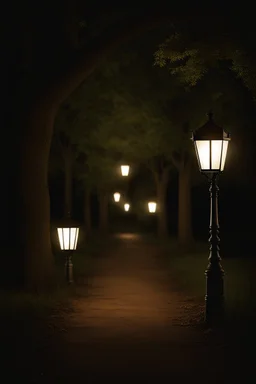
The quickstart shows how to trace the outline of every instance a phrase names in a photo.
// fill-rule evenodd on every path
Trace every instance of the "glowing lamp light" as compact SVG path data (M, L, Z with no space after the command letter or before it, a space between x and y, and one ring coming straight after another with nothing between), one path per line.
M130 208L130 204L126 203L125 205L124 203L124 209L127 213L128 212Z
M79 228L77 227L61 227L57 228L58 237L61 250L66 251L72 251L76 250L77 246L78 239L79 233Z
M156 211L156 206L157 206L156 202L148 202L148 209L150 213L155 213Z
M117 193L114 193L113 197L114 195L114 200L115 202L119 202L120 201L120 197L121 197L120 193L116 192Z
M127 176L129 175L129 171L130 167L129 165L121 165L121 172L122 176Z
M61 252L63 250L66 257L65 269L66 273L66 279L69 284L73 283L73 265L71 259L74 250L76 250L78 241L79 233L79 228L77 224L70 218L70 213L68 213L67 217L61 225L57 227L57 231Z
M213 114L209 112L208 117L208 121L201 127L194 132L192 136L192 140L194 141L195 149L198 161L200 171L203 173L218 173L224 170L228 147L228 144L230 140L230 135L224 131L221 127L217 126L213 120Z
M209 182L210 186L209 190L210 194L210 224L209 229L210 235L209 239L210 247L210 254L208 258L208 265L205 272L206 278L205 313L205 323L213 325L222 323L224 319L224 271L220 263L221 259L219 249L219 241L220 243L219 232L218 203L218 191L219 189L217 184L218 174L224 170L230 136L220 127L215 124L212 113L208 113L208 121L201 127L194 132L192 136L198 161L200 171L206 176Z

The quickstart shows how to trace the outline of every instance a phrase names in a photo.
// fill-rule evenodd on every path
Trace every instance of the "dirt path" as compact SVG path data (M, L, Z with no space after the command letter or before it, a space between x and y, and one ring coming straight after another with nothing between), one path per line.
M74 312L65 318L65 328L60 339L51 348L50 352L42 365L42 374L40 383L66 383L72 380L76 383L100 383L107 380L123 383L138 383L144 380L164 383L172 379L176 383L182 383L192 379L198 382L221 383L238 377L238 373L229 365L229 360L234 364L234 360L229 359L231 351L225 343L210 339L201 328L194 326L184 326L197 310L189 298L173 289L165 263L159 256L159 250L154 246L145 244L140 237L126 235L121 238L114 251L106 253L104 257L97 259L95 274L90 280L88 297L81 297L73 302Z

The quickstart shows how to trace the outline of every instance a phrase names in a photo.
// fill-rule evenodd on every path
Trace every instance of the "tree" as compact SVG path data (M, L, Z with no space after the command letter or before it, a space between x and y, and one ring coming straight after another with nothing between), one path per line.
M119 13L113 23L95 36L89 28L81 32L81 14L95 26L97 17L100 13L99 9L93 9L93 5L85 6L76 2L71 3L67 0L62 3L45 1L39 5L29 1L26 6L10 3L10 10L5 14L12 15L12 23L7 17L3 24L3 34L8 42L3 48L3 55L5 59L4 68L7 72L6 93L7 106L5 114L7 127L6 140L11 140L10 132L17 137L13 151L15 155L9 169L9 174L14 176L12 189L13 197L9 207L8 217L17 217L12 233L12 242L15 246L11 253L17 267L17 275L13 272L16 282L25 283L29 289L43 289L49 287L53 278L53 261L50 238L50 217L48 183L48 163L55 116L60 105L85 78L89 76L105 55L110 53L122 42L155 26L156 16L144 18L138 9L125 23ZM30 9L26 14L24 9ZM11 113L14 107L16 113Z
M127 158L134 162L143 163L150 168L154 175L157 188L159 201L163 204L169 172L175 166L179 174L178 229L179 243L186 248L191 244L193 238L191 220L191 179L195 157L194 150L190 139L192 131L205 122L205 112L212 108L216 113L217 120L224 124L226 129L232 128L233 133L240 126L246 116L246 110L242 102L244 96L243 87L240 81L235 78L227 67L209 71L202 81L192 88L178 87L173 77L165 77L165 83L171 91L167 92L164 84L159 83L162 94L160 101L156 87L154 91L157 101L149 91L143 93L137 79L136 97L128 87L121 89L115 89L114 107L108 123L105 123L105 131L110 139L105 140L106 148L119 149ZM159 233L164 234L166 230L164 213L159 214ZM130 79L126 74L126 78L130 84ZM123 84L120 77L118 83Z
M138 56L135 62L136 74L134 69L118 76L118 85L115 89L116 94L115 103L115 111L111 117L110 123L126 132L126 136L122 133L115 132L111 136L122 137L122 143L113 142L113 146L128 146L123 151L129 158L137 157L134 161L143 163L153 172L158 197L159 209L158 234L164 237L167 233L167 225L165 203L167 186L170 172L176 167L179 173L179 223L178 228L179 240L182 245L190 244L192 237L190 191L190 179L192 159L192 149L190 145L188 126L190 122L189 118L195 120L193 109L199 110L203 103L194 106L188 110L189 102L189 97L193 98L174 78L152 68L150 61ZM137 79L135 85L133 79ZM136 85L136 96L134 91Z
M175 106L175 112L171 115L179 121L181 116L187 115L187 131L195 129L201 125L206 111L213 110L217 121L224 126L226 130L230 131L236 134L241 128L250 123L248 120L249 113L248 102L248 97L241 81L236 77L234 72L238 70L233 67L236 65L240 52L235 52L234 45L228 44L230 40L226 40L223 45L206 44L204 37L198 40L191 39L188 35L182 36L174 34L161 46L155 55L155 62L158 66L163 67L167 66L172 76L178 78L184 86L185 92L183 98ZM190 155L183 143L180 150L173 153L173 161L179 172L179 200L183 202L179 207L179 231L181 242L186 244L186 240L190 236L189 232L191 227L187 225L188 221L188 214L189 208L185 209L187 203L189 204L188 190L188 186L190 175L189 167L191 167L191 153ZM215 44L219 41L215 38L214 42ZM224 50L225 47L230 49Z
M157 189L157 193L159 206L159 235L167 235L165 201L167 184L169 176L169 169L171 165L164 156L167 151L166 139L169 133L169 125L159 112L154 104L147 103L131 95L126 94L126 96L119 93L113 93L113 108L109 117L106 117L102 126L102 132L104 132L104 140L101 141L105 151L113 154L119 160L121 155L127 163L143 164L150 169L154 176Z
M5 133L7 142L11 142L13 135L17 136L13 148L14 157L8 169L9 179L12 183L13 202L7 206L13 211L7 213L7 218L16 216L15 225L12 232L12 244L16 244L12 254L15 258L18 274L12 273L16 280L25 283L31 289L38 289L48 287L53 276L53 261L51 249L48 180L48 163L55 116L60 105L85 78L89 76L105 56L111 52L121 43L146 31L155 27L161 21L181 15L185 18L189 14L195 16L196 11L192 12L193 6L184 14L183 5L169 6L170 14L162 3L148 9L146 20L144 8L138 9L138 5L130 8L129 18L125 8L125 19L122 19L119 12L117 19L103 30L99 28L100 33L95 35L89 27L81 31L81 19L77 16L81 14L95 26L97 17L102 9L98 3L94 6L83 2L71 2L67 0L61 3L45 1L39 5L29 0L26 7L22 3L18 4L9 2L10 8L5 14L13 16L4 20L3 35L8 36L3 46L4 70L7 74L4 84L7 104L4 113L7 129ZM26 14L24 9L30 9ZM113 16L107 20L113 20ZM9 200L10 195L6 194Z
M185 89L172 77L164 75L151 68L150 62L141 59L133 52L133 67L120 68L120 63L112 62L105 71L104 76L100 76L101 92L101 98L107 102L105 113L99 113L98 146L109 153L124 154L127 160L137 163L142 163L149 168L153 174L158 193L160 211L158 229L160 236L167 233L165 206L165 197L170 169L176 168L179 174L178 229L179 243L184 246L190 246L193 237L191 222L191 175L194 158L195 159L193 147L189 139L190 131L204 122L205 112L213 107L221 121L226 122L228 112L232 114L234 119L233 105L237 105L236 113L239 109L242 94L239 88L240 84L231 76L227 68L209 71L202 81L194 87ZM236 125L242 121L236 118Z
M99 227L100 231L103 235L107 233L108 229L108 206L110 193L113 189L113 186L116 180L115 168L116 164L115 158L105 150L102 145L102 135L104 131L96 127L94 130L91 130L90 135L87 136L85 140L81 140L79 148L81 156L84 160L80 169L80 177L82 177L85 183L85 207L87 207L87 211L86 215L88 215L89 208L88 195L92 190L97 192L99 204ZM89 220L87 216L87 226Z
M137 56L133 61L133 68L129 67L118 71L114 80L112 77L108 86L108 90L103 97L111 103L109 115L105 115L101 120L101 124L100 128L104 150L110 152L123 154L128 162L143 163L153 174L157 191L159 212L158 215L158 232L160 236L165 236L167 232L166 207L165 208L167 186L169 178L170 169L173 169L173 157L172 153L177 145L180 146L180 138L182 130L181 124L175 126L172 122L172 115L167 113L169 106L169 99L176 97L183 90L175 84L175 81L168 83L169 77L163 76L161 72L157 72L152 68L149 55L148 61Z
M153 201L157 201L156 187L152 172L142 165L136 167L135 171L133 170L132 178L129 184L128 190L128 194L132 204L133 210L136 214L137 220L137 224L139 224L139 228L155 230L155 224L157 224L157 213L152 215L148 210L148 202ZM144 226L141 228L141 224Z
M196 25L188 25L176 24L169 36L159 47L155 54L155 66L167 68L170 74L180 81L186 90L190 101L190 108L194 113L189 113L191 120L187 122L191 130L203 123L197 111L201 109L202 118L207 110L212 109L218 122L224 126L226 130L231 131L236 137L243 128L251 125L252 115L248 106L250 102L248 93L255 97L255 54L252 50L250 25L244 26L242 32L237 30L236 24L237 20L233 19L228 22L218 22L217 26L213 17L211 20L207 20L208 26L208 31L204 28L204 24ZM179 180L185 187L186 182L183 178L188 179L189 173L184 166L181 174L180 164L181 154L174 153L173 162L179 170ZM185 236L189 229L185 227L187 220L181 219L184 215L183 204L179 217L179 232ZM187 192L189 188L179 188L179 199L184 200L181 195ZM184 116L184 100L178 109ZM203 109L195 105L195 101L201 104ZM214 23L214 34L211 33L213 25L210 23ZM240 23L243 23L243 17L241 13ZM244 84L250 92L245 91ZM237 145L232 142L232 147ZM201 33L202 29L207 33Z
M72 215L72 207L73 203L72 199L73 195L73 177L74 165L77 154L76 144L77 140L76 141L77 126L82 120L81 110L74 108L71 104L65 103L60 110L55 121L55 125L54 134L51 147L52 147L50 163L57 160L52 158L60 157L59 166L63 169L65 182L64 189L64 197L63 216L68 217Z
M115 77L119 71L119 67L128 65L131 59L121 54L118 61L109 60L104 62L104 66L100 66L87 80L82 83L62 105L55 121L55 126L53 139L51 149L51 162L56 168L56 163L63 168L65 176L64 211L65 217L72 212L72 186L73 172L78 179L83 180L84 190L84 219L87 233L91 231L90 201L91 190L102 180L97 176L101 171L99 164L104 168L106 162L97 151L100 145L99 138L95 141L96 136L92 132L97 129L100 123L109 112L112 106L111 93L110 89ZM97 168L95 165L95 153L100 159ZM57 161L57 157L61 157L62 161ZM91 171L92 165L93 160L93 171Z
M207 20L208 28L208 33L202 33L201 31L204 25L196 26L196 24L185 27L182 25L178 25L171 31L170 35L164 42L160 44L158 49L155 53L155 64L161 67L167 67L172 75L178 76L181 82L186 86L192 87L202 80L207 73L213 69L218 69L224 66L228 67L233 72L234 76L240 78L255 97L256 87L256 77L255 66L256 58L251 37L253 34L251 27L247 20L242 20L242 13L240 17L240 22L245 21L243 30L238 33L237 24L237 20L230 19L229 23L225 22L216 24L214 18ZM214 27L214 34L211 33L211 27ZM250 17L247 14L246 18ZM210 23L214 23L214 26Z
M85 208L84 212L87 231L90 229L89 210L88 204L90 199L90 182L88 178L87 166L84 162L84 158L79 151L81 147L80 142L88 142L88 136L91 130L97 127L99 115L105 113L106 107L106 102L102 103L101 93L105 91L99 80L100 74L97 70L96 74L91 76L87 81L82 83L80 87L63 103L56 118L54 128L54 134L52 142L52 152L55 156L54 160L52 155L50 163L56 161L56 157L61 157L62 161L58 163L63 169L65 177L64 200L64 216L72 215L72 200L73 174L83 179L84 185L84 198ZM79 164L77 164L77 157L79 157Z
M86 157L87 177L92 178L98 190L102 208L101 227L105 228L106 216L107 196L115 181L116 176L112 172L118 162L123 158L124 145L126 145L125 156L131 161L146 161L147 165L154 174L159 198L159 234L164 236L167 232L165 203L170 164L164 158L161 153L165 140L158 131L165 124L166 132L162 135L167 135L169 123L161 115L161 110L153 102L149 103L143 101L146 91L144 84L147 85L149 78L145 76L145 68L138 67L138 63L134 60L134 54L128 53L121 62L113 61L106 63L105 67L96 73L95 77L100 85L98 95L94 100L94 106L90 105L90 110L97 111L97 119L91 120L79 134L77 140L79 149ZM83 88L87 89L87 81L76 93L79 97L78 105L82 108L88 109L86 103L86 95L84 95ZM139 141L134 149L140 150L132 160L130 151L125 143L133 145L130 140L135 143L137 137ZM137 83L136 91L138 94L140 88L140 98L134 96L134 77L140 75L141 82ZM131 60L136 68L129 72L128 66ZM124 129L129 135L120 132ZM141 125L138 131L136 125ZM149 146L145 146L145 139ZM154 73L149 64L150 71ZM85 119L88 123L88 115ZM169 152L166 148L165 153Z

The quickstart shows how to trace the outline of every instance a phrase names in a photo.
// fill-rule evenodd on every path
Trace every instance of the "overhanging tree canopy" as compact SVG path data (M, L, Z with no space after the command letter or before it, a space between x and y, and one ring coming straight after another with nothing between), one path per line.
M12 231L12 244L16 244L11 255L16 255L17 275L13 272L16 281L25 281L28 287L34 289L49 286L53 275L53 261L51 252L48 184L48 163L54 120L59 105L95 68L106 54L111 52L124 41L154 27L164 20L184 19L194 23L198 23L198 11L194 4L184 9L183 3L161 2L156 4L145 13L145 7L128 7L131 17L127 17L127 9L125 9L126 22L118 16L117 22L94 39L84 28L83 35L79 29L76 16L80 13L86 22L95 24L95 16L101 13L102 8L98 7L96 11L90 3L63 1L60 7L59 2L45 1L39 4L28 0L27 7L30 12L24 13L24 4L8 3L10 10L3 14L3 35L8 36L3 47L4 69L7 74L4 84L7 104L5 110L6 142L10 141L14 131L16 139L13 150L14 156L8 170L10 180L13 184L13 197L9 207L13 212L6 212L6 218L16 217L15 226ZM79 12L74 12L73 4L80 6ZM83 45L77 38L82 34ZM11 22L5 15L12 15ZM5 197L10 200L10 192Z

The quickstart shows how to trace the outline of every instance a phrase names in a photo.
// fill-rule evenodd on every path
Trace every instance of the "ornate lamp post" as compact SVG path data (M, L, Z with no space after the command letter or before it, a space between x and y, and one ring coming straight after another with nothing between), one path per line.
M79 227L77 227L73 221L69 217L63 222L63 226L58 227L57 230L59 242L61 250L65 252L66 254L66 261L65 265L66 279L69 284L73 282L73 265L71 259L72 253L76 250L79 234Z
M115 202L119 202L120 200L121 194L118 192L117 192L113 194L114 200Z
M207 122L193 133L192 138L194 142L197 157L199 166L200 172L206 176L210 183L210 225L209 229L210 235L209 241L210 247L209 263L206 272L206 296L205 321L209 324L218 324L223 320L224 314L224 271L221 265L221 259L219 251L219 241L220 243L219 232L218 205L218 193L219 189L217 183L218 176L224 169L230 136L221 127L217 126L213 120L213 114L209 113Z
M156 202L148 202L148 207L149 213L154 213L156 212L156 208L157 206Z
M121 172L122 176L128 176L129 174L130 166L128 165L121 165Z
M127 213L128 212L130 208L130 204L126 203L124 205L124 209Z

